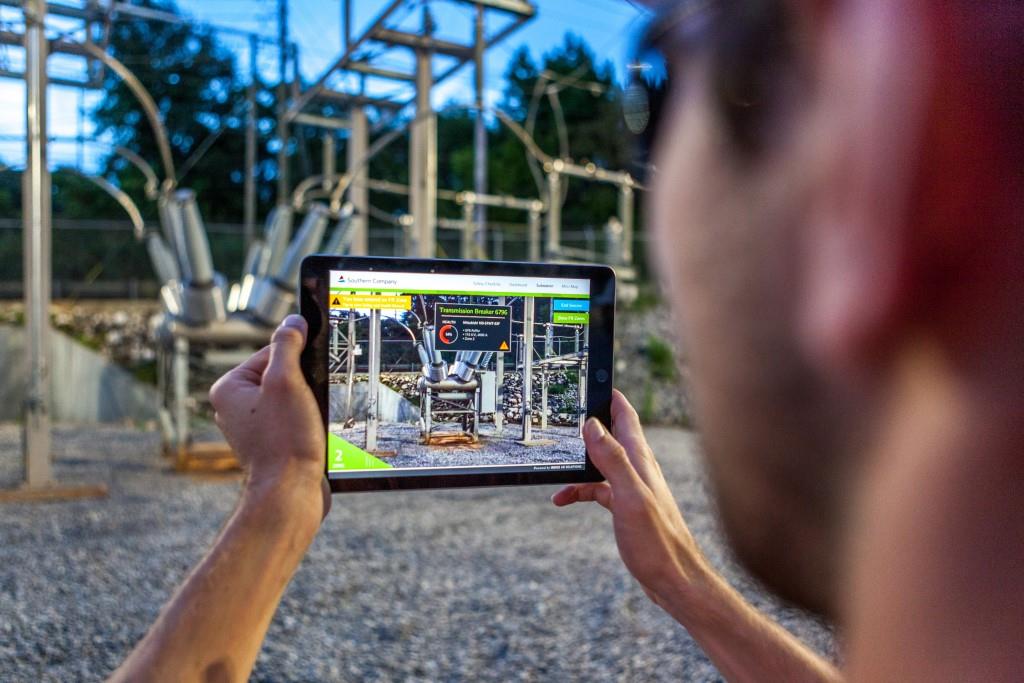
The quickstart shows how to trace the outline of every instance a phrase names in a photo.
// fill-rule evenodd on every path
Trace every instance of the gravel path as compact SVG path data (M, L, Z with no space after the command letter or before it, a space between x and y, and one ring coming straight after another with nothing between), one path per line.
M651 605L618 560L607 514L595 506L557 510L548 503L551 487L355 494L335 497L334 509L287 593L271 627L254 674L256 681L714 681L720 678L684 630ZM99 680L117 665L155 617L163 602L212 540L234 503L238 480L203 480L172 474L158 456L158 436L125 429L57 429L55 436L56 471L61 481L104 481L112 491L108 500L0 506L0 681ZM833 635L822 625L770 599L732 567L716 533L691 435L678 430L654 429L648 434L695 534L708 555L752 601L823 652L833 653ZM0 426L0 481L19 477L20 432L14 425Z

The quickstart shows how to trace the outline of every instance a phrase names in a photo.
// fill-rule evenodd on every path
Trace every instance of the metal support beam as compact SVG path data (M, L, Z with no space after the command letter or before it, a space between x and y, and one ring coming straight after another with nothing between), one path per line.
M494 422L497 435L500 436L503 429L504 421L504 358L506 352L498 351L495 357L495 392L496 390L495 404L496 408L494 416ZM506 306L506 297L501 296L498 301L498 306Z
M377 309L371 309L369 317L369 342L367 404L366 429L366 450L371 453L377 450L377 443L379 420L379 392L381 361L381 311Z
M26 132L27 152L22 191L24 246L26 355L28 364L28 379L24 409L23 437L25 482L28 487L42 487L53 484L51 452L49 376L50 323L49 315L51 272L51 202L50 179L47 163L46 106L48 44L44 31L46 0L29 0L24 4L25 32Z
M352 61L347 66L347 70L371 76L412 83L415 83L415 75L395 70L378 67L362 61Z
M547 259L558 258L561 248L561 205L562 201L561 178L560 173L556 170L549 170L547 176L547 192L548 196L547 205L548 209L547 218L547 229L545 255Z
M172 399L173 403L172 414L174 425L174 437L172 447L176 457L186 449L190 438L188 404L189 360L189 342L185 337L175 336L173 343L172 370Z
M522 398L521 402L522 418L522 441L527 442L532 441L532 381L533 349L533 329L535 305L535 298L531 296L523 297L524 305L524 322L522 348L521 352L522 358Z
M411 187L410 208L414 221L414 232L416 236L416 257L433 258L436 254L436 211L437 177L436 117L430 99L432 83L431 54L425 50L417 50L416 55L416 73L417 77L416 114L412 126L410 158L411 165L410 172Z
M318 95L325 87L328 80L335 71L346 67L353 58L354 54L375 30L383 26L388 17L404 4L404 0L393 0L377 16L368 30L356 40L349 43L344 52L335 62L324 70L315 82L300 95L288 110L288 117L293 116L298 113Z
M474 53L473 46L436 39L431 36L385 28L379 28L371 33L370 37L374 40L395 45L442 54L465 60L472 59Z
M247 104L246 111L244 200L243 210L244 232L244 248L246 254L255 238L256 208L256 193L255 189L257 170L257 132L256 127L257 111L256 92L258 73L258 41L252 35L249 45L249 58L250 81L246 91Z
M356 352L358 345L356 339L356 329L355 325L356 313L355 309L348 311L347 358L346 399L346 423L353 417L354 379L355 375Z
M277 203L282 204L287 203L289 193L288 142L289 135L287 69L289 52L288 39L288 0L278 0L278 36L279 82L277 88L277 124L276 135L279 146L277 153Z
M334 133L326 132L321 136L322 146L322 171L323 177L322 186L325 191L329 191L334 185L336 174L336 154Z
M589 344L589 325L583 325L583 332L584 340L580 364L578 394L578 434L582 439L584 426L588 410L587 384Z
M351 0L342 0L342 43L343 49L347 51L349 49L351 41L351 27L352 21L351 4Z
M470 3L480 7L488 8L507 12L527 18L534 16L536 8L525 0L461 0L465 3Z
M369 254L368 243L368 230L369 196L367 185L368 171L368 164L365 159L368 146L369 128L366 113L362 108L353 108L350 113L351 124L347 150L347 169L352 179L348 192L348 196L355 210L352 220L352 236L350 254L357 255L365 255Z
M625 265L629 266L633 265L633 188L630 184L623 183L619 188L619 220L622 221L622 261Z
M485 6L477 3L474 38L475 96L476 117L474 123L474 190L477 195L487 194L487 134L484 115L485 77L485 51L486 47L485 24ZM487 212L485 204L477 204L475 211L476 230L475 239L477 258L486 258L487 232Z
M338 103L348 107L365 106L372 106L394 112L405 107L407 103L397 102L397 101L374 97L362 94L352 94L340 92L332 90L322 89L315 96L316 99L325 100ZM300 114L296 114L291 117L296 118Z
M540 425L541 430L546 430L548 427L548 391L549 377L547 369L545 367L541 373L541 388Z
M480 258L479 253L476 249L477 246L474 240L474 204L467 203L462 206L463 214L461 233L461 239L460 258L467 259Z
M528 215L528 260L532 262L539 262L541 258L540 240L541 236L541 215L539 211L531 210Z
M308 114L298 114L291 120L296 124L306 125L331 130L347 130L350 125L350 121L344 118L330 117Z

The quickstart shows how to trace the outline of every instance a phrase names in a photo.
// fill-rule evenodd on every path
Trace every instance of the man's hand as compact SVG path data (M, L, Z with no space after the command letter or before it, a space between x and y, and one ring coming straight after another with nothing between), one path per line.
M626 566L652 600L665 608L668 596L703 579L710 571L681 515L658 464L644 437L637 413L622 393L614 389L612 403L612 433L608 432L596 418L588 420L584 429L584 440L591 459L605 477L606 482L565 486L551 498L556 506L565 506L576 502L595 501L612 512L615 535L620 554Z
M305 340L306 324L300 316L289 316L273 334L271 344L222 377L209 392L218 424L248 472L240 503L213 546L162 611L160 617L111 679L115 681L247 680L270 622L286 586L303 557L329 507L330 495L324 477L325 437L318 406L300 371L299 358Z
M557 506L593 500L612 512L616 543L623 561L651 599L687 628L728 681L839 682L839 671L783 629L752 607L707 563L685 523L656 460L643 435L638 415L620 391L613 391L611 434L593 417L585 424L584 439L591 459L608 481L566 486L551 498Z
M272 335L271 343L219 379L211 388L210 395L217 423L247 471L246 494L259 497L272 496L275 500L324 517L329 510L331 497L324 475L324 461L326 450L324 427L317 403L301 372L299 358L305 342L306 322L300 315L289 315Z

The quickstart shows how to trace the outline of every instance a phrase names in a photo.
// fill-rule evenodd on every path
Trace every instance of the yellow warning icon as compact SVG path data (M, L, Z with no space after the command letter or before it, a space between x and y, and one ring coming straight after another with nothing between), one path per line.
M332 308L340 308L342 304L341 305L340 297L336 296L334 296L333 298L332 296L331 304L330 304Z
M507 342L506 341L502 341L499 347L499 350L505 351L509 350L509 347Z

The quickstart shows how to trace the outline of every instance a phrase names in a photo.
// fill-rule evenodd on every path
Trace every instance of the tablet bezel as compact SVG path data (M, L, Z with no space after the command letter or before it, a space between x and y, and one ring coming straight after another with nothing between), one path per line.
M594 416L609 428L613 370L613 348L615 293L615 274L610 267L598 265L561 264L514 262L320 255L307 256L302 262L299 287L300 312L306 320L309 330L301 361L303 373L317 401L326 433L328 426L328 385L327 358L329 339L328 315L329 271L340 270L522 276L589 279L591 289L589 351L587 382L587 417ZM552 484L603 481L587 453L585 470L454 475L450 474L328 479L332 492ZM327 477L327 454L324 450L324 472Z

